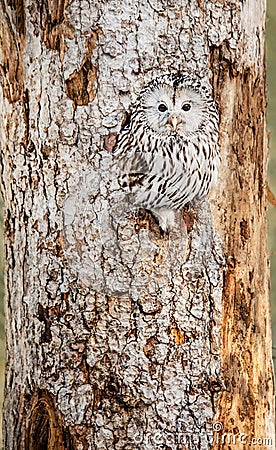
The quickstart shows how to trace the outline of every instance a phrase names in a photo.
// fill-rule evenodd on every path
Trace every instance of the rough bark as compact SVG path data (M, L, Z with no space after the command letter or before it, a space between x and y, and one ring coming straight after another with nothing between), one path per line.
M268 271L266 241L266 162L264 37L265 1L252 0L225 2L139 0L21 2L1 1L1 134L3 191L5 207L7 346L7 365L4 428L6 449L198 449L221 449L234 444L237 449L245 448L244 439L262 439L262 448L273 448L273 420L271 346L268 292ZM163 73L183 69L212 80L216 100L221 113L221 138L222 164L220 180L211 200L213 217L207 200L183 211L188 230L163 236L153 219L143 211L134 211L127 205L112 173L110 148L130 106L145 83Z

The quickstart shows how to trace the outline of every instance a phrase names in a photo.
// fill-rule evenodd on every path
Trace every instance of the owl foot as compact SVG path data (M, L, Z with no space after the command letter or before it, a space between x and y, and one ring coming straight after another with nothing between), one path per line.
M162 208L158 209L151 209L149 210L154 217L158 222L159 226L164 233L167 233L175 227L175 211L171 209L165 208Z

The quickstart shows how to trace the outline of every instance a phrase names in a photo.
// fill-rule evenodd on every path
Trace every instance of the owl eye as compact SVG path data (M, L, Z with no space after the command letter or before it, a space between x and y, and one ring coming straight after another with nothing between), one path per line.
M185 103L184 105L183 103L182 110L185 111L189 111L191 109L191 105L189 103Z
M160 112L164 112L168 110L166 109L168 109L166 105L161 103L158 107L158 109Z

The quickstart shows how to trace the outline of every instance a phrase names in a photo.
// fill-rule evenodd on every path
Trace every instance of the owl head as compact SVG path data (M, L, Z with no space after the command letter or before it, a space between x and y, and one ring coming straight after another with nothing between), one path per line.
M152 131L161 136L172 136L184 138L189 136L199 131L203 131L205 125L214 117L214 125L217 121L217 112L216 107L209 93L209 89L198 79L191 78L190 76L181 74L170 74L159 77L148 84L143 90L140 95L139 109L140 119L148 130Z

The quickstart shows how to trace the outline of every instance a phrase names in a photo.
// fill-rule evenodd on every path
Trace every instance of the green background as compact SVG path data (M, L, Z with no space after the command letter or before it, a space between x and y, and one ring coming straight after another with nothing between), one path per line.
M268 119L269 141L270 154L269 165L269 184L270 188L276 197L276 0L268 0L267 4L268 8L267 13L267 68L268 90ZM276 208L269 205L268 209L269 229L269 246L271 265L271 308L272 314L273 344L275 357L276 359ZM3 293L3 252L0 250L0 405L2 405L3 399L4 373L4 360L5 356L4 343L4 328ZM2 225L0 228L0 238L2 241ZM2 215L0 215L0 225L3 223ZM1 441L1 431L2 427L0 422L0 443Z
M269 187L276 197L276 0L268 0L267 5L267 36L266 40L267 54L267 70L268 92L268 116L269 146L270 152L268 172L269 170ZM276 208L270 205L268 208L269 230L269 244L271 268L271 307L272 319L273 341L273 347L276 347ZM276 355L276 350L273 350L273 356Z

